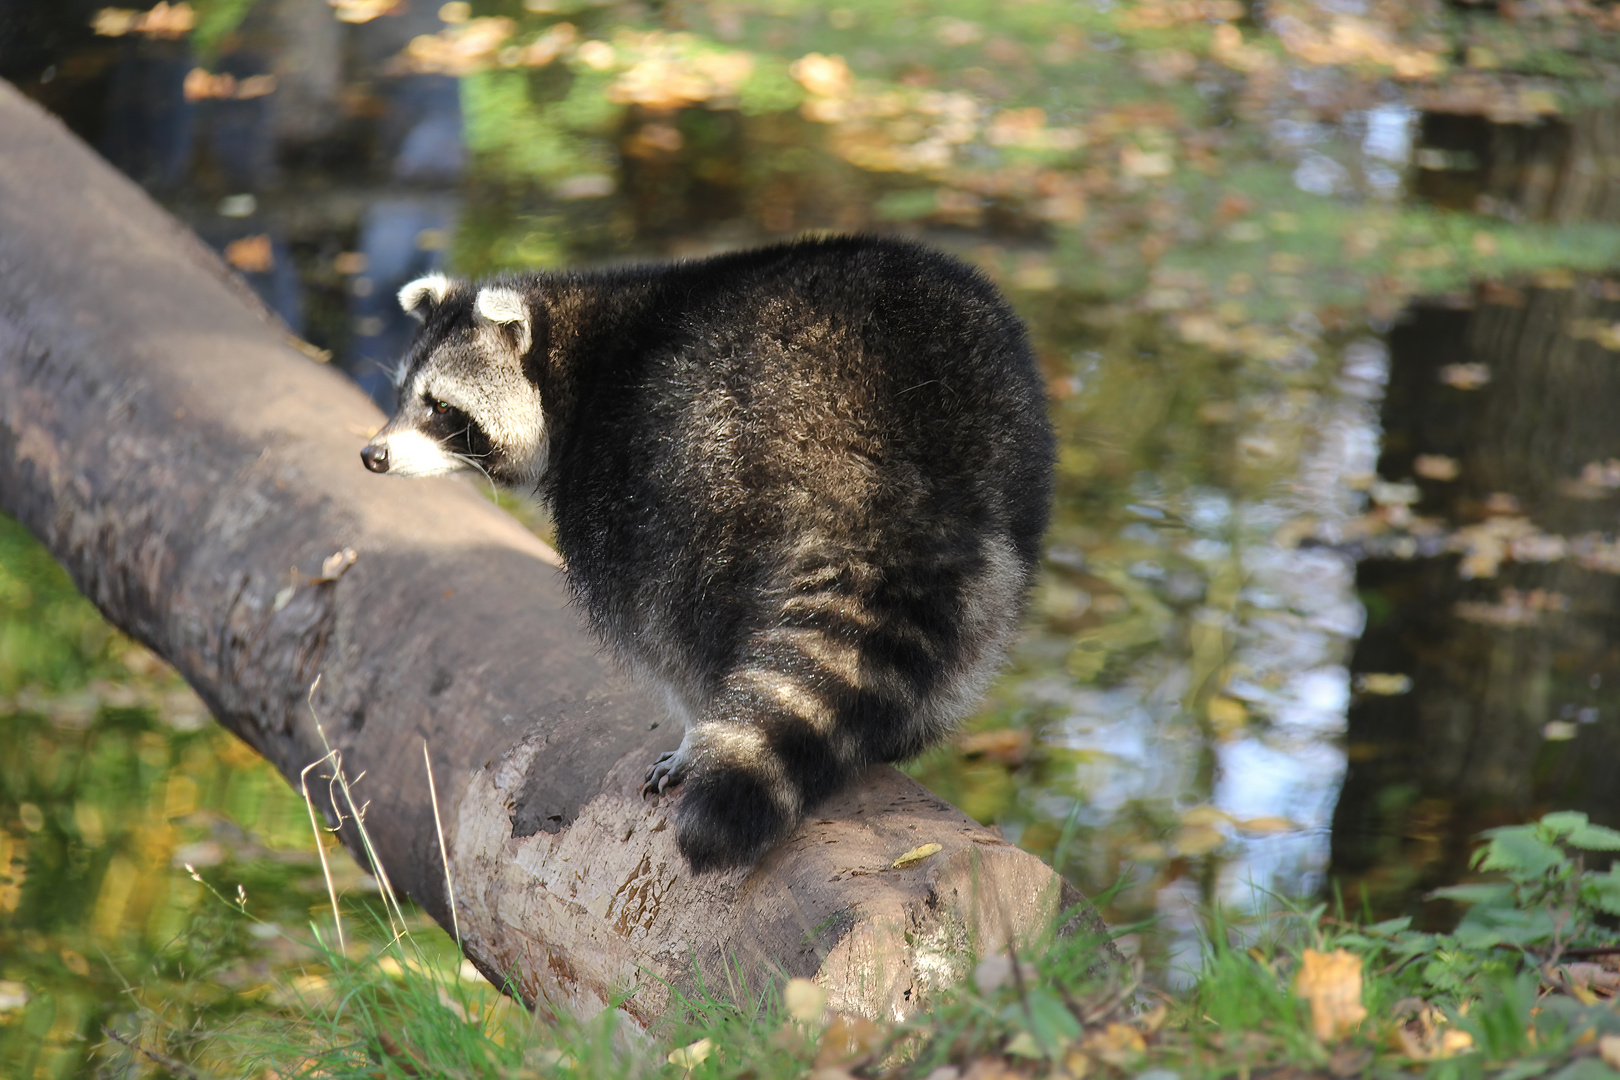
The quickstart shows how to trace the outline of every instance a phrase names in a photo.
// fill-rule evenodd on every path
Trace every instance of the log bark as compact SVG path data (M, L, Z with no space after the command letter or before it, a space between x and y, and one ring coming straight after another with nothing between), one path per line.
M970 945L986 951L1037 932L1078 896L1036 858L1001 840L893 769L874 769L751 870L694 878L679 859L661 805L637 797L641 769L681 733L620 676L581 627L549 548L459 480L399 482L365 472L356 452L383 417L346 378L302 354L210 250L11 87L0 84L0 504L35 532L110 620L175 664L217 717L292 779L324 753L315 714L369 807L365 821L389 879L449 929L452 916L423 762L424 741L432 753L463 949L489 977L511 976L530 1003L587 1014L634 988L623 1009L642 1026L659 1016L675 987L701 975L710 988L727 986L726 970L816 977L836 1007L872 1016L908 1013L930 989L956 976ZM912 867L893 869L897 856L931 842L942 850Z

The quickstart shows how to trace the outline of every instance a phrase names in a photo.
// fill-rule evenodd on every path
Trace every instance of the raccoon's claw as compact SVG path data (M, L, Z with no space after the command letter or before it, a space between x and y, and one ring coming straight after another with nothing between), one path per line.
M680 783L686 771L686 765L679 750L663 753L646 772L640 792L643 798L655 797L663 794L666 788Z

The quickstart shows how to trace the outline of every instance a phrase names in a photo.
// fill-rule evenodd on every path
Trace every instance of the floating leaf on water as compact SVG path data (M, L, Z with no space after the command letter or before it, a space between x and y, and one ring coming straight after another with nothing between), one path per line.
M1273 835L1301 830L1302 825L1282 816L1260 816L1235 823L1239 829L1246 833L1259 836Z
M1460 466L1456 459L1448 456L1435 454L1420 454L1413 460L1413 470L1417 475L1426 479L1441 481L1455 480L1460 472Z
M1358 692L1376 696L1398 696L1408 693L1412 688L1413 683L1410 676L1398 673L1369 673L1356 674L1353 681L1353 688Z
M1229 738L1243 729L1248 719L1248 710L1242 702L1229 696L1217 694L1211 697L1207 707L1207 714L1217 736L1221 738Z
M895 860L891 867L895 869L903 869L909 867L926 859L942 850L942 845L935 843L928 843L912 849Z
M1122 851L1125 857L1133 861L1143 863L1153 863L1165 861L1169 856L1167 849L1161 844L1156 842L1141 842L1129 845Z
M1376 478L1369 486L1368 491L1370 497L1375 504L1385 507L1396 506L1411 506L1420 501L1423 493L1414 483L1393 483Z
M1578 726L1571 722L1556 720L1547 723L1544 727L1542 733L1545 741L1566 741L1574 739L1578 732Z
M241 271L248 273L264 273L274 268L274 257L272 243L268 234L258 234L233 241L226 246L224 253L227 262Z
M1214 827L1228 823L1231 819L1225 812L1206 804L1190 808L1181 814L1181 824L1188 826L1199 826Z
M1490 370L1484 363L1455 363L1444 365L1438 370L1437 376L1440 381L1455 388L1465 390L1476 390L1487 384L1492 376Z
M1193 825L1178 829L1173 838L1174 845L1180 854L1186 856L1200 856L1215 850L1226 842L1226 837L1220 830L1204 825Z
M91 24L98 35L116 37L132 33L165 39L177 39L191 32L196 23L196 15L190 3L182 2L171 5L165 0L161 1L146 12L116 8L106 8L96 12Z

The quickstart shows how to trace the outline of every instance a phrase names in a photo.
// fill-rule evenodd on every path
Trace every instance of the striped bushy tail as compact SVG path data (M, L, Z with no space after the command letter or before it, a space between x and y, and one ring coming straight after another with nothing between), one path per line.
M798 825L807 809L837 790L875 758L868 734L874 720L887 728L903 722L912 703L863 688L859 645L840 642L821 631L777 629L765 636L777 639L752 652L749 663L731 674L701 720L689 729L681 751L685 768L675 818L677 843L695 872L751 864Z
M941 740L977 702L1016 625L1031 566L1000 539L988 539L928 557L894 558L881 567L868 560L833 559L792 576L769 628L757 631L666 767L683 786L674 814L678 846L697 872L751 864L796 827L804 814L871 764L906 760Z

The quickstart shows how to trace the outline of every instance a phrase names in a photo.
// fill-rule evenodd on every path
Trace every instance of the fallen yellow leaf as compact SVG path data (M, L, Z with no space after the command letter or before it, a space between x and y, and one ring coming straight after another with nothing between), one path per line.
M1031 745L1031 733L1026 729L1002 729L977 733L959 738L958 744L963 754L970 757L982 757L1012 765L1021 764L1027 758Z
M1145 1042L1140 1032L1133 1026L1117 1022L1108 1024L1105 1029L1090 1036L1082 1044L1082 1048L1091 1055L1113 1065L1122 1065L1145 1052Z
M1313 1029L1318 1039L1324 1042L1331 1041L1358 1027L1367 1014L1361 1001L1362 987L1361 959L1355 954L1342 949L1329 953L1306 949L1302 957L1302 965L1294 985L1294 993L1310 1002Z
M1418 1001L1417 1015L1393 1030L1392 1047L1414 1060L1429 1061L1447 1058L1470 1050L1474 1042L1467 1032L1448 1026L1447 1017L1437 1009ZM1459 1010L1465 1014L1467 1010L1465 1005Z
M789 1014L793 1019L802 1023L812 1023L821 1019L826 1003L826 991L810 980L803 978L795 978L790 980L784 989L784 1004Z
M1212 806L1206 804L1190 808L1181 814L1181 821L1183 825L1212 827L1227 823L1230 819L1226 813Z
M1045 1056L1044 1052L1039 1044L1028 1031L1021 1031L1006 1045L1005 1052L1014 1056L1029 1058L1041 1058Z
M1237 827L1246 833L1263 836L1295 831L1301 828L1299 824L1287 818L1278 816L1261 816L1236 822Z
M1198 856L1206 854L1222 846L1226 838L1219 830L1205 825L1189 825L1177 830L1173 838L1176 849L1182 856Z
M238 269L250 273L261 273L269 271L274 265L274 257L272 244L268 234L259 234L238 239L227 244L224 253L226 260Z
M893 862L892 869L902 869L911 866L937 853L942 850L942 845L935 843L928 843L912 849L901 856Z
M1601 1057L1605 1064L1613 1069L1620 1070L1620 1035L1606 1035L1597 1040Z
M669 1063L690 1070L707 1059L713 1049L713 1041L707 1037L693 1043L670 1052L667 1059Z
M1240 700L1223 695L1215 695L1210 700L1207 707L1207 713L1212 726L1218 736L1225 737L1235 734L1246 725L1248 718L1248 710Z
M1440 1057L1449 1057L1470 1050L1473 1046L1473 1038L1468 1032L1453 1028L1445 1028L1440 1033Z
M863 1017L853 1017L840 1014L825 1031L820 1041L814 1063L817 1069L833 1066L844 1066L873 1054L884 1042L884 1032L874 1022Z

